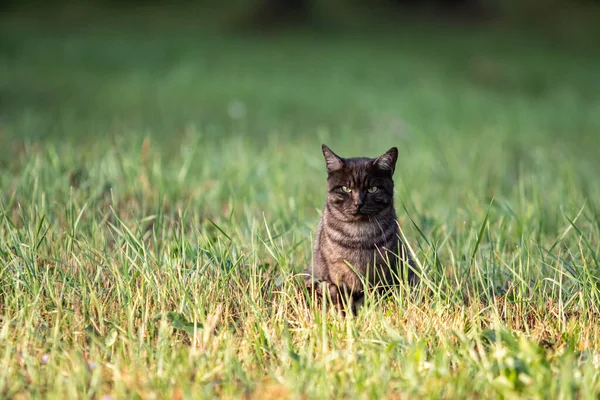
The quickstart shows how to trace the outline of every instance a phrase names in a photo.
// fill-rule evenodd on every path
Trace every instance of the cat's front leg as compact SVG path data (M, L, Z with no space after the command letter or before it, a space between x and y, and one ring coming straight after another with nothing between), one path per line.
M316 297L320 298L324 297L329 299L335 306L340 307L341 305L341 298L339 289L334 283L326 281L320 281L316 280L312 277L306 278L306 285L307 289L312 296L313 292L316 296Z

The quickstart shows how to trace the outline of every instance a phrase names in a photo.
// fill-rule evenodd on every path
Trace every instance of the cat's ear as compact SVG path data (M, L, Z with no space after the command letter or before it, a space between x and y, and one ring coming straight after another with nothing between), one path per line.
M324 144L322 144L322 151L325 158L327 171L329 173L341 169L344 165L343 160L338 156L328 147Z
M395 169L396 162L398 157L398 150L395 146L381 156L373 161L373 165L379 169L383 171L389 171L391 175L394 173Z

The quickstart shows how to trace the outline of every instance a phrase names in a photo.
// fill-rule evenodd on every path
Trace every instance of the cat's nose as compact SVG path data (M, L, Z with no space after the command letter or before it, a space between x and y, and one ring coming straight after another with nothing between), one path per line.
M355 206L358 208L356 209L361 209L364 205L364 199L360 197L355 200Z

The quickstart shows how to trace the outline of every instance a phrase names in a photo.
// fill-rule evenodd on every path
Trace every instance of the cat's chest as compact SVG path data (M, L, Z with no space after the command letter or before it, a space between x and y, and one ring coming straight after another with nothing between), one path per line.
M390 241L397 238L397 225L393 223L370 222L358 224L328 222L322 228L327 237L335 244L340 246L358 250L362 249L367 250L390 245Z
M361 267L367 264L371 264L385 262L389 256L389 252L395 252L398 245L397 225L376 223L368 223L363 224L326 224L323 227L323 233L327 243L324 249L328 256L329 261L333 263L350 263Z
M340 264L346 265L349 263L354 266L360 267L361 269L367 265L387 263L390 258L395 258L391 255L396 253L397 246L391 245L372 248L343 248L339 247L329 254L330 262Z

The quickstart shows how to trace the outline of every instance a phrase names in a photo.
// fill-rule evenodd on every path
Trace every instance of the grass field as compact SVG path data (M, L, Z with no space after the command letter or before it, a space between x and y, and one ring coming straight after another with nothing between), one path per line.
M335 32L256 36L210 33L192 25L152 26L141 22L85 25L33 24L17 16L4 16L0 28L0 398L274 398L596 398L600 393L600 180L600 52L570 41L555 41L493 29L407 25L395 33ZM368 294L359 315L347 318L305 302L298 276L310 258L312 237L324 199L325 166L319 148L323 141L343 156L374 156L395 145L402 149L395 178L399 221L421 267L422 284L411 292L405 287L384 300Z

